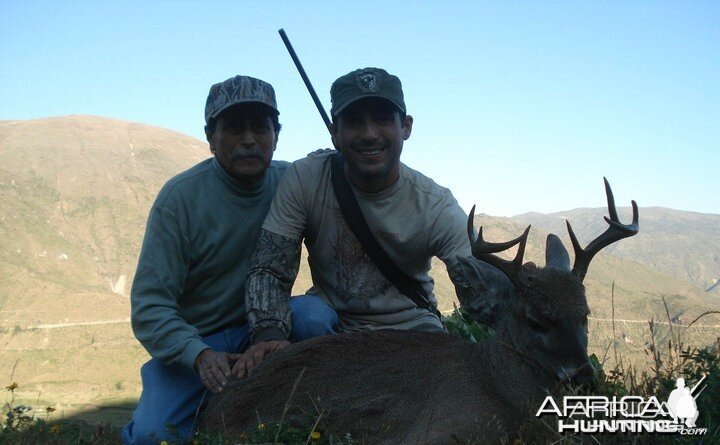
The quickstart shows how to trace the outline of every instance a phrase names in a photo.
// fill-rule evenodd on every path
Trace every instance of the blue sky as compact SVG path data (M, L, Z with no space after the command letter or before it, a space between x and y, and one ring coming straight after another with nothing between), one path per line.
M316 148L331 146L330 139L278 35L277 30L284 27L327 110L332 80L358 67L380 66L400 77L415 125L403 153L403 161L451 189L465 210L476 203L480 212L503 217L530 211L551 212L574 208L605 206L602 176L609 178L620 206L635 198L641 206L657 206L720 214L720 4L716 1L553 1L337 2L301 1L226 2L174 1L62 1L0 0L0 119L26 119L73 114L99 115L165 127L203 140L203 108L209 85L240 73L270 81L276 88L283 126L275 158L293 160Z

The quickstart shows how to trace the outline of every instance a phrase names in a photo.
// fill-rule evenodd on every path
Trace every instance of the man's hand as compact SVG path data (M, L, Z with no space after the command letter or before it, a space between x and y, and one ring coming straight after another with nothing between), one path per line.
M239 359L242 355L214 351L208 348L202 351L195 360L195 369L198 373L203 384L213 393L220 393L226 385L231 374L231 365Z
M286 340L274 340L270 341L266 341L250 346L237 360L232 370L232 375L241 379L249 376L252 372L263 360L266 355L290 345L291 343Z

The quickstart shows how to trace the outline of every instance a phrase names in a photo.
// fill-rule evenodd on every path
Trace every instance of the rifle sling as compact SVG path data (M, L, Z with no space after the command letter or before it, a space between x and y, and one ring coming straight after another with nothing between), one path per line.
M345 176L343 167L344 159L339 151L332 156L331 163L331 176L335 195L344 218L353 233L360 242L369 258L373 261L383 275L401 292L408 297L419 307L434 313L440 317L439 311L430 304L427 294L419 281L413 278L400 269L388 256L379 244L369 228L349 182Z

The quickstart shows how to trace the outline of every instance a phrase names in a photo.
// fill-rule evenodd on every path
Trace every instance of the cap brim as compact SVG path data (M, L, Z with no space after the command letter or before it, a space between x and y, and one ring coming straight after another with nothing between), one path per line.
M280 114L279 110L265 102L256 100L240 100L229 104L217 110L209 116L208 120L217 118L216 117L220 114L227 109L237 105L249 103L257 103L263 105L271 111L278 115Z
M383 95L372 94L368 94L360 97L356 97L336 107L333 113L333 117L337 117L340 113L350 105L359 101L369 98L378 98L386 100L392 104L402 113L406 112L403 107L394 100L388 97Z

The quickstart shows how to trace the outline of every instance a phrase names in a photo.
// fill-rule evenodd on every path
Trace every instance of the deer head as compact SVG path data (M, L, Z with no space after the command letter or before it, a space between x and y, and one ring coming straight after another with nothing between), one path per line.
M633 218L632 224L624 225L619 222L611 188L605 179L605 185L610 218L604 217L610 227L583 250L568 221L568 229L575 253L575 263L571 269L568 253L557 235L549 234L546 244L546 266L540 269L531 263L523 264L523 257L530 227L518 238L504 243L490 243L484 240L481 227L475 240L473 226L474 206L469 216L468 231L474 258L459 259L459 267L464 278L457 286L458 296L470 316L497 329L498 339L509 348L515 351L559 381L571 380L577 384L593 384L594 372L587 355L588 336L587 319L589 312L583 281L592 257L603 248L623 238L635 235L639 230L637 204L632 200ZM494 254L518 245L517 254L512 261L504 260ZM507 280L500 279L498 271L505 275Z

